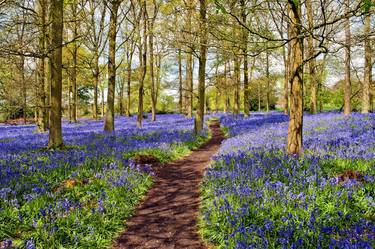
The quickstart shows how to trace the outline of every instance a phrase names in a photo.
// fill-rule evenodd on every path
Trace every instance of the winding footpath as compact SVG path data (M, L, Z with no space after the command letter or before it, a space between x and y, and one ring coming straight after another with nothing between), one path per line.
M152 249L180 249L184 248L197 249L201 249L206 248L198 233L197 220L200 202L199 189L203 174L213 155L218 149L224 137L218 122L210 124L212 138L198 149L194 151L189 155L180 160L169 163L165 165L157 171L157 176L154 184L147 194L142 204L138 207L134 216L127 221L127 230L117 238L112 249L121 249L125 248L130 249Z

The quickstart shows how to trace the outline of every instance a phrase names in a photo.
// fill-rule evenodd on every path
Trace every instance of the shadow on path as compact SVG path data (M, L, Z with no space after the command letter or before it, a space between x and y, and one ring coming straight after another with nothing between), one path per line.
M197 219L200 201L199 192L199 186L205 169L208 165L212 156L218 149L221 143L224 138L218 122L210 124L212 134L212 138L198 149L194 151L189 155L180 160L166 164L158 170L157 175L156 182L147 194L142 204L138 207L134 216L127 221L127 230L117 238L113 246L114 249L127 248L131 249L142 248L179 249L186 248L197 249L206 248L201 240L197 230Z

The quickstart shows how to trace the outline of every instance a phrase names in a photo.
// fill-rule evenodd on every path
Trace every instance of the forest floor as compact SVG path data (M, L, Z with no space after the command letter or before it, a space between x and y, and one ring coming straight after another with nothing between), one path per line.
M127 221L127 229L116 240L113 246L114 249L127 248L158 248L163 249L176 248L185 248L198 249L206 247L202 241L198 232L197 221L200 201L199 188L203 175L204 171L209 164L212 156L219 148L224 136L221 130L219 122L212 122L210 128L212 136L210 140L189 155L180 160L163 165L155 165L156 176L155 183L146 196L142 204L138 207L134 216Z

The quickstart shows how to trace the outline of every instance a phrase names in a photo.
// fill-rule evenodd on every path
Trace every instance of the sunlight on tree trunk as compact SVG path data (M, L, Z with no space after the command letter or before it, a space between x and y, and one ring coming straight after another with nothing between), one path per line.
M200 31L199 36L200 34L199 65L199 70L198 99L198 108L196 117L195 122L195 132L198 133L203 130L204 121L205 103L205 82L206 64L207 44L207 40L206 21L207 23L206 10L207 12L206 0L200 0L200 16L199 21Z
M114 124L114 118L115 114L114 105L115 96L116 76L116 45L117 25L117 21L118 11L120 3L119 1L112 1L109 29L108 38L109 36L109 43L108 66L108 82L107 103L107 107L105 120L104 131L112 132L115 129Z
M364 77L363 83L362 98L362 113L367 113L369 112L370 104L370 85L372 81L372 64L371 60L372 54L371 42L370 38L371 37L366 37L365 40L364 44L365 54ZM364 35L369 36L369 35L371 31L371 14L367 14L365 17L364 22L365 26L364 27Z
M291 83L290 110L290 118L288 132L287 151L289 154L293 154L302 155L302 136L303 114L303 44L303 40L301 33L300 4L292 0L288 1L290 8L290 31L291 37L296 37L290 41L291 55L290 61L291 77L290 79Z
M348 116L351 112L351 68L350 64L351 60L351 38L350 23L350 19L348 16L345 21L345 71L344 92L344 114ZM350 0L346 0L345 4L346 6L346 11L349 11L350 7Z
M63 147L62 128L61 120L62 112L62 52L63 30L63 0L51 0L50 7L50 20L51 24L50 35L51 38L50 47L52 50L49 61L50 65L51 89L51 100L50 123L50 127L48 148L52 149L59 148Z
M240 83L241 85L240 78L241 78L240 73L240 64L239 57L237 56L235 56L234 61L234 78L235 82L234 93L234 114L239 114L240 110Z

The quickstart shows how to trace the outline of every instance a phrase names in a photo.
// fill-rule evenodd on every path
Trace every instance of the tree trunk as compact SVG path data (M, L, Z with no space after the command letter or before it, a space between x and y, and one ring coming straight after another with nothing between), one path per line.
M72 119L71 121L75 123L77 122L77 66L78 46L76 40L73 44L73 48L72 59L73 60L72 77L72 105L71 109L72 113ZM77 11L77 5L76 0L74 0L72 4L73 20L74 18L73 29L73 35L74 39L77 39L78 35L78 31L77 18L78 20Z
M240 78L240 64L239 57L237 56L235 56L234 61L234 76L235 80L234 95L234 114L239 114L240 110L240 83L241 85Z
M143 45L140 37L139 41L140 40L139 48L140 64L140 82L138 94L138 108L137 123L137 127L142 127L143 113L143 102L144 86L144 82L147 70L147 21L148 17L147 16L146 1L143 1L142 7L143 23ZM143 52L142 49L142 45L143 47Z
M364 75L363 86L362 95L363 93L362 100L362 113L367 113L369 112L370 104L370 86L372 79L372 69L371 54L372 56L371 42L370 38L371 37L366 37L365 42L364 40L365 58ZM365 26L364 27L364 34L367 36L370 34L371 28L371 16L372 15L368 14L365 17L364 22Z
M290 61L291 76L290 79L291 85L290 108L290 118L288 131L287 152L290 154L302 155L302 146L303 108L303 40L301 33L300 5L299 1L295 2L295 0L288 0L290 8L290 31L291 37L299 37L290 41L291 54Z
M267 49L266 54L266 82L267 80L266 89L266 112L269 112L270 108L270 77L269 66L270 68L269 61L269 53Z
M127 66L127 101L126 116L129 117L130 117L131 99L131 83L132 71L131 64L132 66L133 49L130 53L129 60Z
M124 116L125 113L124 106L125 108L124 103L124 92L125 82L125 78L123 74L122 76L124 77L121 77L120 86L119 98L118 100L120 112L120 116Z
M25 58L24 56L20 56L20 67L21 73L20 71L21 76L22 90L23 108L23 119L25 125L27 122L27 90L25 76Z
M38 59L37 77L38 85L38 106L37 117L38 115L37 123L38 127L37 131L40 132L45 132L47 129L47 125L46 104L45 83L45 60L44 55L43 57ZM45 41L40 41L38 42L45 44ZM45 51L45 49L42 50Z
M310 60L308 64L309 72L310 87L311 93L311 103L310 110L311 114L316 114L317 112L317 86L316 67L315 69L316 65L315 59L311 59ZM311 33L312 32L313 32L314 21L313 20L313 8L311 0L306 0L305 5L306 3L306 7L308 22L308 27ZM312 58L314 55L314 40L312 35L310 34L308 37L308 49L307 56L308 58Z
M193 115L193 52L192 50L189 46L187 50L186 80L186 96L187 116L191 118ZM192 0L188 0L187 23L187 32L189 37L187 41L192 42L192 39L190 34L192 33L192 24L193 6Z
M261 110L261 96L262 98L261 93L261 85L259 81L258 86L258 112L262 111Z
M287 53L286 48L286 46L283 46L283 52L284 70L284 96L283 94L284 100L284 113L285 115L289 115L289 48Z
M155 78L154 69L154 43L153 38L154 40L153 33L153 28L154 24L152 19L148 24L149 34L149 51L150 67L151 87L151 105L152 119L151 119L153 122L156 121L156 97L157 99L156 92Z
M102 98L101 105L101 114L102 118L104 117L105 113L105 96L104 87L104 83L103 83L100 90L101 90L101 96L102 94L101 100Z
M52 49L52 53L49 60L50 64L51 90L51 102L50 125L49 139L48 148L52 149L59 148L63 146L62 130L61 120L62 98L62 52L63 30L63 0L51 0L50 4L50 19L51 25L50 36L51 38L50 49Z
M207 5L206 0L200 0L200 21L199 19L200 33L199 66L198 73L199 77L198 90L198 106L197 115L195 121L195 128L196 134L203 130L204 121L205 105L205 78L206 66L207 44L207 38L206 21L207 23L206 17Z
M107 104L106 116L105 120L104 131L112 132L115 129L114 124L114 118L115 114L114 105L115 96L116 74L116 64L115 60L116 56L116 45L117 25L117 21L118 11L120 3L117 1L112 1L112 5L110 13L110 21L108 34L109 44L108 67L108 81Z
M46 47L47 29L46 25L47 13L47 6L45 0L39 0L38 10L40 18L39 48L42 54L41 58L38 59L37 70L38 94L38 115L37 123L38 127L37 132L45 132L47 129L47 119L46 108L45 77L46 77L45 70L45 57Z
M244 63L244 68L243 72L244 76L243 75L244 81L244 112L245 116L249 116L250 114L250 98L249 89L248 68L248 60L247 51L248 35L248 31L247 29L243 27L242 30L242 37L242 50L244 58L243 65ZM242 22L246 25L247 21L246 5L246 1L244 0L240 0Z
M95 48L94 57L94 100L93 113L93 117L94 119L98 119L98 96L99 78L100 74L99 63L99 55L98 48Z
M69 123L73 122L72 121L72 103L71 98L72 100L71 96L72 90L71 81L68 77L67 81L68 79L68 115Z
M182 72L182 62L181 53L181 49L178 49L178 61L179 79L179 113L182 113L183 111L183 89Z
M345 73L344 94L344 114L348 116L351 112L351 100L350 102L351 94L351 73L350 69L351 51L351 41L350 20L348 16L345 21ZM346 0L346 11L349 12L350 6L350 1Z

